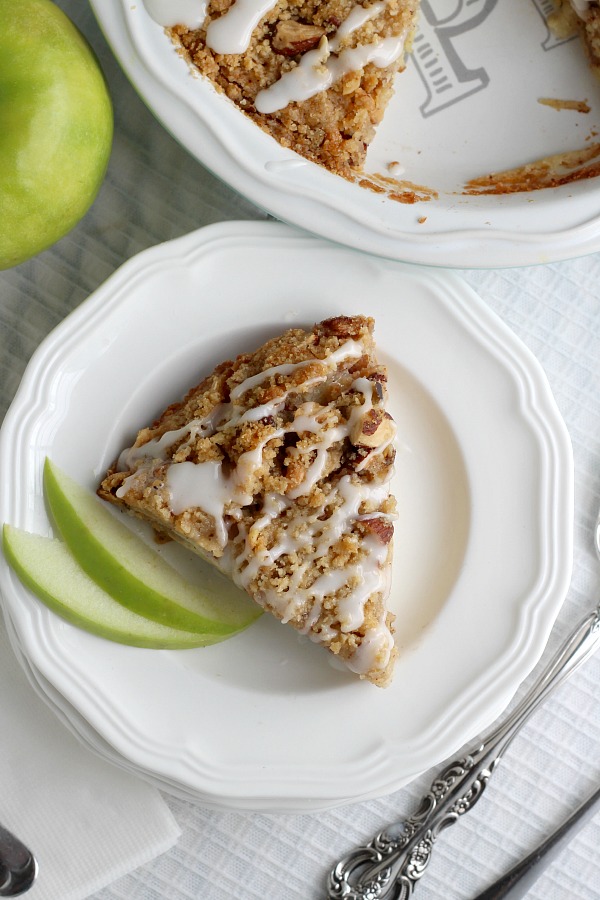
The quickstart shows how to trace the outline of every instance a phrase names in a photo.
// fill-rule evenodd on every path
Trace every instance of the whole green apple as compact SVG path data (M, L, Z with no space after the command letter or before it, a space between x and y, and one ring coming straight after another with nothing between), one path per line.
M113 127L112 105L106 83L95 55L86 40L64 13L49 0L0 0L0 269L6 269L30 258L59 240L81 219L94 200L105 175L112 143Z

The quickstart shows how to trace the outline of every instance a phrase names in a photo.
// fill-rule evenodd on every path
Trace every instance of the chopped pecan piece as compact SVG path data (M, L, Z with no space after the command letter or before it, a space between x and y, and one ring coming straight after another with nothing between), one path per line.
M325 29L318 26L310 25L293 20L278 21L271 43L273 50L277 53L289 56L294 56L305 52L316 47L325 33Z
M393 420L389 414L380 409L370 409L356 424L353 428L350 437L352 444L373 449L380 446L394 437L395 431L395 426Z
M359 372L364 369L368 367L370 362L368 355L364 354L349 367L348 371L352 374Z
M386 544L390 542L394 533L394 526L390 521L381 517L375 517L362 520L362 525L365 531L375 536L382 544Z
M387 374L383 371L379 371L375 372L372 372L366 376L369 380L374 382L378 399L383 402L385 395L383 385L387 383Z
M365 321L363 317L344 316L340 315L325 320L320 324L325 334L331 334L343 338L357 338L363 330Z

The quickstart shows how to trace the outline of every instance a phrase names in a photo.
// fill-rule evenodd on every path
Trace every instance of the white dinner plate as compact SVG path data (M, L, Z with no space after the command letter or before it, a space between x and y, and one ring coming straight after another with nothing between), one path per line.
M43 342L31 361L0 433L0 520L42 534L52 533L43 500L41 473L47 455L90 490L135 432L224 358L253 347L292 324L309 324L331 315L366 312L374 316L379 353L389 368L392 413L400 425L394 490L399 502L391 607L397 617L400 654L393 686L383 691L333 667L324 651L266 615L241 635L213 647L186 651L154 651L125 647L91 636L56 617L24 588L2 560L0 579L4 604L28 660L107 744L137 769L207 802L230 807L287 810L316 809L389 792L454 751L499 714L540 657L568 586L571 566L572 463L569 439L540 366L525 347L457 276L367 256L275 223L223 223L148 250L126 263ZM160 551L191 577L202 578L202 565L182 548L167 544ZM151 535L130 521L150 541Z
M397 78L395 95L369 151L366 172L387 174L390 162L399 162L404 171L401 178L438 192L438 198L409 205L344 180L282 148L201 78L193 76L162 30L147 14L142 0L90 0L95 15L125 73L155 115L189 152L228 184L279 219L344 244L397 260L454 267L496 267L542 263L600 251L600 181L598 177L554 188L495 196L465 196L464 187L470 179L528 164L544 157L588 147L595 142L600 124L600 87L589 72L579 40L557 41L550 35L544 16L552 7L551 0L473 0L469 3L424 2L421 8L420 32L406 71ZM543 98L588 102L589 113L557 108L538 102Z

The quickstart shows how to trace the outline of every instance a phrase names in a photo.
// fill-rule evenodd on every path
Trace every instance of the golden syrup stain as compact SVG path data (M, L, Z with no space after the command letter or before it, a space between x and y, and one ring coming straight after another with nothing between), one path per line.
M587 101L570 100L554 98L548 98L542 97L538 99L538 103L548 106L557 110L569 110L578 112L583 114L587 114L592 110Z
M380 173L375 173L365 176L357 176L355 180L362 187L379 194L385 194L389 199L406 204L414 204L420 202L426 202L439 197L438 191L406 180L402 180Z
M505 194L531 191L560 186L595 177L600 176L600 143L594 143L583 149L552 155L516 168L475 178L466 183L462 193L468 195Z

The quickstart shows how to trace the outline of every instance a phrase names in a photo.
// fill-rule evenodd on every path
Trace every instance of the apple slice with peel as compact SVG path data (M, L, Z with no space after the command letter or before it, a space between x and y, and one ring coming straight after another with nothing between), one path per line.
M44 492L52 517L68 548L87 575L116 600L137 614L172 627L201 634L229 635L247 627L263 613L239 587L211 567L202 586L191 584L158 553L118 519L100 499L72 479L47 458L44 468ZM210 565L198 558L198 567Z
M159 649L183 649L209 645L226 639L229 635L192 633L155 622L138 615L114 600L84 573L63 542L27 532L5 523L3 530L3 546L5 557L23 584L31 590L43 603L60 616L75 625L98 636L132 646Z

